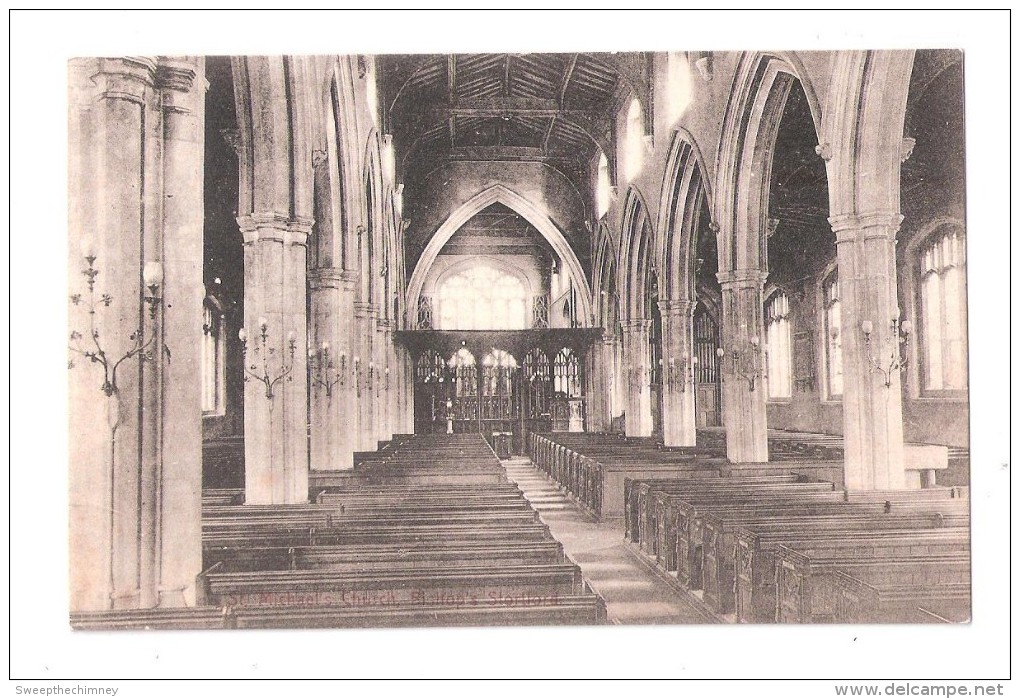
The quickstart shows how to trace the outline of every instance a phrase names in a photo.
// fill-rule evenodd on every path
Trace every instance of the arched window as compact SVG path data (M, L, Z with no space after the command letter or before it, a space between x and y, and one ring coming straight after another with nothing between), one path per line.
M825 358L828 398L837 399L841 397L843 392L843 376L841 342L841 325L840 296L838 276L838 272L833 272L825 280L823 284L823 296L826 352Z
M581 387L578 357L568 348L563 348L557 355L554 361L553 371L554 387L555 392L563 394L568 398L581 396Z
M224 330L225 318L212 300L207 298L203 311L203 337L201 353L202 405L203 415L223 415L225 410L225 328Z
M477 396L477 381L474 355L467 349L462 347L452 356L448 363L453 375L453 379L455 383L455 392L457 397L472 396Z
M789 301L785 293L777 292L767 302L764 309L766 338L768 383L769 398L776 399L790 398L792 394L792 360L791 323L789 319Z
M605 154L600 151L598 166L596 194L597 212L597 218L600 219L608 212L610 206L611 182L609 168L609 164Z
M530 309L528 294L521 279L513 275L484 264L479 264L445 278L438 290L439 324L437 329L476 330L517 330L526 328L527 314Z
M627 114L625 148L624 159L626 176L628 181L633 179L640 171L643 165L645 147L644 140L645 135L640 102L635 98L631 103Z
M962 390L967 389L966 286L965 237L955 230L937 236L922 249L920 271L921 332L920 346L922 363L923 388L928 391L945 391Z

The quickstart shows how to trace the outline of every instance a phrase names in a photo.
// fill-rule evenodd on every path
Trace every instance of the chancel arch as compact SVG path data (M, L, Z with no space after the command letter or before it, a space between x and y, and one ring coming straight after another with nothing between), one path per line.
M558 258L569 272L577 297L579 308L577 319L580 326L587 327L591 325L593 317L591 296L583 269L569 244L551 219L526 199L505 186L497 184L483 190L466 202L447 218L432 236L421 255L407 285L406 304L409 313L416 312L426 278L440 252L454 234L471 218L489 206L497 202L510 208L534 226L550 245ZM413 324L418 318L407 317L408 323Z

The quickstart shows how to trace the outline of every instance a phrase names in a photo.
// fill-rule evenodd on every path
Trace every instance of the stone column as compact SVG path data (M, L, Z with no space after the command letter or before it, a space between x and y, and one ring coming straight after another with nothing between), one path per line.
M70 330L82 336L70 342L86 351L103 352L109 368L133 347L132 334L142 328L150 339L154 328L143 305L142 267L145 260L158 260L158 250L146 249L147 229L146 207L159 197L146 196L146 170L154 145L149 138L152 120L160 118L154 89L155 61L140 58L88 59L72 62L69 183L71 248L69 293L81 295L69 311ZM146 421L142 405L152 400L140 355L122 362L116 374L116 385L103 392L104 372L100 363L73 353L70 377L70 539L71 609L80 610L138 607L141 600L141 475L142 429ZM86 255L92 258L94 272L95 314L88 314L89 294L83 271L90 268Z
M874 366L888 369L892 351L899 352L898 338L893 337L892 319L898 319L895 237L903 217L895 213L877 212L835 217L830 220L837 239L837 257L839 272L843 374L844 454L845 481L847 490L900 489L905 487L900 372L892 371L886 376ZM871 323L870 348L866 345L862 324L865 320Z
M356 451L375 451L378 447L376 440L374 400L375 365L373 354L373 343L376 323L374 308L372 304L356 300L354 307L356 337L353 341L354 346L355 364L354 371L356 410L358 416L356 435Z
M356 347L352 344L353 310L353 298L356 276L337 268L320 268L310 273L311 314L310 348L315 354L310 360L309 374L311 443L310 450L310 469L318 471L344 470L353 468L355 406L353 384L353 358Z
M649 340L650 320L633 320L622 323L623 331L626 402L626 436L646 437L652 435L652 423L649 378Z
M247 336L245 403L245 447L246 503L253 504L303 503L308 501L306 303L306 240L311 227L310 222L271 213L256 214L237 219L244 238L245 292L245 329Z
M767 423L766 409L767 389L764 381L763 304L763 287L766 275L759 270L740 270L735 272L721 272L717 275L722 288L723 315L722 328L722 348L725 354L721 358L723 424L726 428L727 458L734 463L760 463L768 461Z
M586 362L585 388L587 399L586 404L587 430L593 432L606 432L606 393L608 368L604 360L602 343L593 343L586 353Z
M203 338L202 313L205 291L203 281L204 190L204 113L206 84L203 58L161 60L156 77L162 92L163 118L162 255L164 279L163 294L162 337L167 351L159 359L162 425L159 436L160 457L155 463L150 494L153 500L153 581L159 606L191 606L195 604L195 579L202 566L201 486L202 482L201 348ZM143 604L151 599L143 590Z
M625 402L626 398L624 388L626 376L623 367L621 342L619 337L611 336L603 339L602 349L606 364L606 372L607 390L605 398L606 412L606 430L612 429L613 420L625 410Z
M410 351L405 348L402 350L403 354L402 369L403 374L402 387L404 398L404 428L402 431L406 434L411 434L415 432L414 415L414 390L415 372L414 359Z
M658 301L662 322L663 344L663 438L665 446L695 446L696 440L695 393L693 382L693 315L695 303L688 300Z
M394 361L392 339L392 322L388 319L378 319L376 333L377 343L376 356L377 378L375 394L375 399L377 414L377 441L388 441L392 439L393 431L393 423L396 413L393 398L396 393L393 389L393 365Z

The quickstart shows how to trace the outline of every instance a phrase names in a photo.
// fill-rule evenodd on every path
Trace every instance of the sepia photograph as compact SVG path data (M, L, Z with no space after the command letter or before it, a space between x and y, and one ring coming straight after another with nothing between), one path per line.
M738 47L685 37L580 51L573 40L529 50L405 50L337 49L165 51L165 38L148 53L92 51L64 55L66 98L66 367L67 425L66 488L55 468L47 489L66 490L66 594L48 600L74 643L154 643L161 638L264 644L268 630L317 630L308 643L414 636L416 645L452 629L527 627L530 638L554 638L534 627L669 627L689 642L752 633L758 645L785 629L812 627L964 634L975 622L975 492L972 482L972 280L968 259L971 208L969 51L950 43L812 46L787 33ZM621 628L597 636L606 647L635 641Z

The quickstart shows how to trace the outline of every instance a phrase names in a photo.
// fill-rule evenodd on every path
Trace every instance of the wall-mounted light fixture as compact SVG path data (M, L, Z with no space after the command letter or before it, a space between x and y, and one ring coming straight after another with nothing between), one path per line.
M324 341L319 348L309 348L308 354L309 374L313 385L320 385L325 391L327 399L331 399L333 387L338 385L342 388L345 384L346 374L346 352L341 350L338 358L334 360L331 353L331 347L329 341Z
M689 362L688 352L684 351L681 355L679 363L674 356L669 358L668 365L666 372L666 381L668 389L678 391L682 393L686 392L687 385L693 380L693 364L696 363L696 357L692 357Z
M912 323L908 320L900 321L897 316L890 321L890 332L885 339L888 352L888 361L876 358L872 341L872 335L874 328L872 321L864 319L861 324L861 329L864 335L865 349L869 365L870 373L880 372L883 376L886 388L891 387L893 374L898 371L902 372L906 369L908 361L905 353L912 328Z
M102 345L100 328L97 319L97 312L100 307L110 307L114 298L105 292L97 297L96 278L100 273L96 265L97 256L90 248L84 255L86 266L81 273L86 280L87 294L76 293L70 296L71 303L76 306L84 305L88 315L88 328L84 333L77 330L71 330L69 350L101 366L104 372L101 390L108 397L118 393L117 371L122 363L136 356L143 361L151 361L153 357L150 349L156 337L155 331L147 333L141 326L129 335L130 347L115 361ZM145 264L142 273L145 292L143 300L149 311L150 320L155 321L158 310L162 303L161 290L163 279L163 271L160 262L150 261ZM69 370L75 366L73 359L68 362Z
M361 361L359 356L355 356L353 360L352 375L355 383L356 393L357 397L361 398Z
M250 360L248 355L249 351L248 334L245 328L239 329L238 336L242 344L242 350L244 357L245 382L252 380L257 380L264 384L266 398L272 400L274 396L274 390L277 384L283 380L292 381L291 371L293 371L296 348L296 332L290 331L287 335L287 349L290 360L289 365L285 359L281 360L278 370L271 370L270 365L276 353L276 348L269 345L268 321L263 317L259 317L258 322L259 330L252 348L252 356Z
M752 336L749 341L749 350L746 354L737 349L731 350L729 354L731 361L731 369L733 374L747 381L751 392L756 391L757 381L764 376L761 366L762 340L758 336ZM723 347L719 347L716 351L721 363L727 352Z

